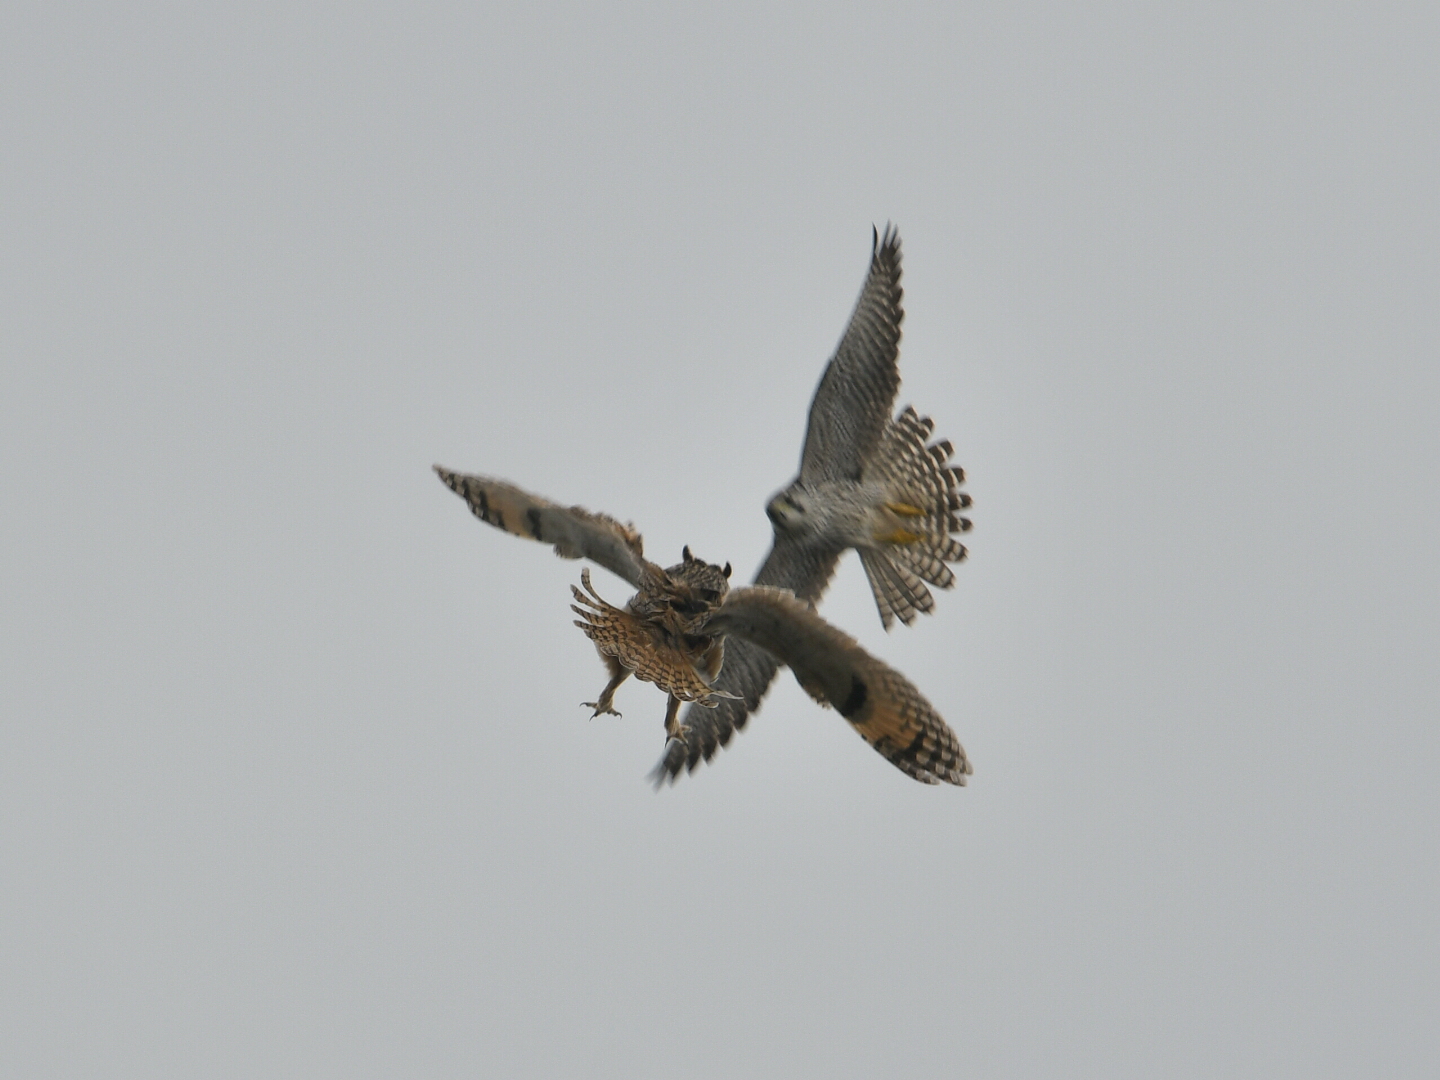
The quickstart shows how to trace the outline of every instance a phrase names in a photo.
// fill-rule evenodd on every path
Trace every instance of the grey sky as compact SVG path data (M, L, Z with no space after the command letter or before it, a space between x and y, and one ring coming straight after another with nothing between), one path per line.
M352 6L321 11L10 3L0 15L0 591L0 945L6 970L0 1052L14 1076L1219 1076L1422 1075L1440 1055L1440 797L1437 793L1440 485L1440 148L1434 16L1377 9L822 5L678 13L665 6ZM661 752L663 697L643 684L621 690L623 718L585 719L604 672L566 607L579 567L475 522L428 469L437 460L634 520L661 563L688 545L748 578L769 545L763 500L795 472L809 397L860 288L874 224L891 219L906 242L902 392L953 441L976 501L970 559L932 617L886 636L852 556L821 610L914 680L955 728L976 766L969 789L928 789L903 777L784 675L757 718L713 763L657 796L642 779Z

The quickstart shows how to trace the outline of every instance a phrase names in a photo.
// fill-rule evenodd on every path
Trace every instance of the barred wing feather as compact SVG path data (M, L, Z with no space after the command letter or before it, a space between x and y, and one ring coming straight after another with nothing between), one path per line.
M635 529L607 515L591 512L577 506L564 507L506 482L489 477L457 473L436 464L435 471L443 483L463 499L478 518L508 533L553 545L557 555L570 559L586 558L607 569L638 588L645 576L657 569L643 558L643 539Z
M799 476L803 482L860 478L862 466L877 446L890 419L890 413L899 385L898 352L903 316L899 232L888 225L883 236L875 235L870 269L850 321L812 399Z
M866 651L855 640L826 621L808 605L782 590L759 587L733 589L706 627L709 632L727 637L727 650L736 638L757 645L791 668L802 687L816 700L839 711L869 744L902 771L921 782L964 785L972 769L955 734L909 679Z

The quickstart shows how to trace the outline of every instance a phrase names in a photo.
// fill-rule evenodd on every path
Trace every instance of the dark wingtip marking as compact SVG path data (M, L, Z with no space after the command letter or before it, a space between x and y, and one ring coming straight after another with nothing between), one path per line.
M857 677L852 677L852 684L849 695L844 703L838 706L839 711L847 720L852 719L855 715L864 705L868 697L868 688L864 681Z
M686 749L683 742L670 737L666 743L659 761L647 776L657 794L663 787L674 784L684 766Z
M540 540L540 511L536 508L529 508L525 514L525 518L527 526L532 537L537 540Z

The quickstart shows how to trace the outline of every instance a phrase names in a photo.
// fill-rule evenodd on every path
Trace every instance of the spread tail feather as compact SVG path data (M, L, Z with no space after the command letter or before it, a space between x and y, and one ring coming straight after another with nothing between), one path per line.
M908 625L913 622L917 614L930 612L935 606L934 598L922 580L908 567L892 555L906 549L896 549L892 552L875 548L862 548L859 553L885 629L890 630L896 618Z
M952 588L955 578L948 564L965 559L967 549L952 535L970 530L971 522L958 513L972 504L969 496L958 488L965 478L961 468L949 464L953 449L948 439L929 443L935 424L907 406L888 426L879 447L865 469L865 479L883 481L890 490L889 510L903 521L903 527L875 539L889 542L860 549L861 558L884 626L889 629L897 617L908 625L917 614L932 610L935 602L924 582L943 588Z
M925 581L940 588L951 588L955 580L954 575L947 563L964 561L968 550L956 540L948 537L943 540L928 539L920 543L893 548L888 552L894 560L902 564Z

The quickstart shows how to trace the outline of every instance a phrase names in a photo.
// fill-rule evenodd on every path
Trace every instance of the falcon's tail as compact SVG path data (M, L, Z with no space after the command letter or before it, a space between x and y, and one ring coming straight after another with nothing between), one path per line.
M928 445L934 424L928 417L921 418L909 406L889 424L877 452L865 468L865 479L886 482L892 497L885 509L896 527L876 537L876 544L858 549L884 626L889 629L897 617L908 625L919 613L932 611L935 602L925 582L945 589L954 586L954 576L947 563L963 561L967 550L952 534L968 531L972 523L957 512L972 505L969 495L958 489L965 479L962 468L948 464L954 450L947 439Z

